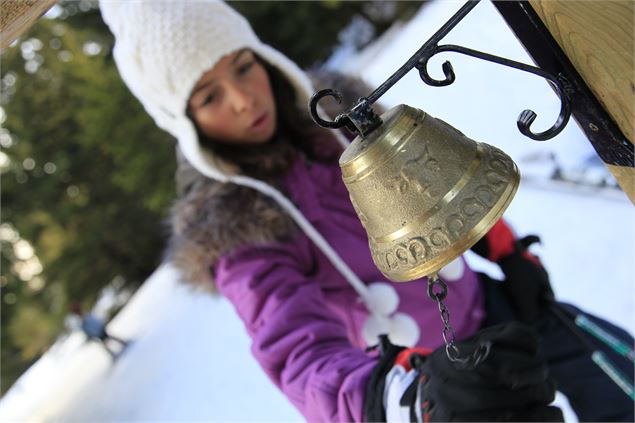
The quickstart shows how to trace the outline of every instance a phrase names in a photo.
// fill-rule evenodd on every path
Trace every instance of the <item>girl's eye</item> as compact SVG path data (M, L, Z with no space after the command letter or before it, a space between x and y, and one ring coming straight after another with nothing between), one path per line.
M205 106L212 103L216 100L217 96L216 93L212 92L206 94L202 102L201 101L201 106Z
M250 61L240 65L237 69L238 76L239 75L243 75L247 73L253 66L255 63L255 61Z

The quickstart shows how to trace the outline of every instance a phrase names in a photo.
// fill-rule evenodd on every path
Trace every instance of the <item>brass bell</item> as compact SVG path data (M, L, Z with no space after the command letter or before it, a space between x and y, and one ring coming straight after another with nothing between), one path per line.
M382 125L364 137L358 136L346 149L340 159L343 179L348 189L352 203L368 235L370 248L374 262L387 278L394 281L407 281L433 274L459 256L480 239L496 222L510 203L519 185L519 172L512 159L500 150L488 144L476 142L443 121L428 115L422 111L405 105L399 105L381 115Z

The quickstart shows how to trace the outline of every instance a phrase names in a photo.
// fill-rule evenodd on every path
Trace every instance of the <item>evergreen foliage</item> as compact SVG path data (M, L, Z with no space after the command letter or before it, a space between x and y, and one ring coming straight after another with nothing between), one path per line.
M116 278L133 288L141 284L160 263L167 230L163 224L174 194L174 143L169 135L158 129L120 79L110 53L113 40L97 9L93 8L65 19L42 19L12 47L2 54L2 105L6 118L2 128L3 151L11 162L2 167L2 210L3 232L8 236L2 237L2 392L35 359L45 351L63 330L69 302L77 299L88 306L94 302L103 288ZM35 256L19 260L14 251L16 241L30 243ZM42 269L40 274L32 275L28 266ZM71 12L79 3L71 3Z

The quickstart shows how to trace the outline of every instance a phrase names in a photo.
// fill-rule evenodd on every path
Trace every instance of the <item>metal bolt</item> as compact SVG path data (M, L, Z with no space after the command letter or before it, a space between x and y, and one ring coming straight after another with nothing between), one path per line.
M594 125L596 124L590 123L589 124L589 128L594 132L598 132L599 130L598 126Z

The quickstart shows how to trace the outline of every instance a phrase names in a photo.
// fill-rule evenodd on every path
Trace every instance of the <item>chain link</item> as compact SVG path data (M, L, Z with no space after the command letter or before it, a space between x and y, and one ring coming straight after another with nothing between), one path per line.
M446 352L449 359L453 362L459 361L459 351L455 344L455 331L450 322L450 313L447 307L443 301L447 295L447 285L436 275L431 275L428 280L428 295L433 301L437 302L443 324L444 325L442 335L446 348Z
M442 336L444 341L447 356L450 361L456 363L465 368L474 368L489 355L490 343L480 345L472 354L467 357L461 358L459 349L455 344L456 333L450 322L450 313L443 300L447 297L447 285L435 274L428 277L428 295L433 301L437 302L441 317L444 327L442 332Z

